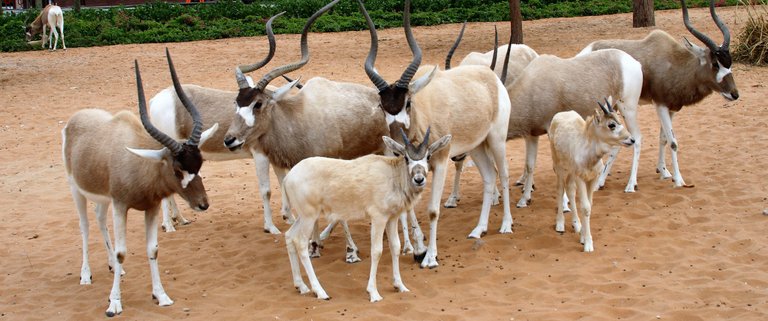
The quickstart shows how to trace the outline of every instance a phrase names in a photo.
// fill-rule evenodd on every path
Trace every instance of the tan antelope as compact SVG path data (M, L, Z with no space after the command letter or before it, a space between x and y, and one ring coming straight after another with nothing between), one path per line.
M568 198L574 203L572 215L573 226L576 233L580 233L580 241L583 245L584 252L593 252L594 248L591 232L591 221L592 196L597 186L597 179L603 168L602 157L610 152L615 146L630 146L636 142L620 121L612 106L610 96L604 105L598 102L600 109L585 119L580 114L573 110L560 112L553 117L548 131L554 171L557 177L556 202L558 206L556 217L555 230L561 233L565 231L563 194L567 192ZM583 228L579 218L580 212L584 219Z
M690 23L686 3L682 0L683 21L686 27L698 40L705 44L706 48L702 48L685 39L683 45L676 41L667 33L661 30L655 30L642 40L602 40L593 42L581 51L580 55L607 48L615 48L625 51L641 63L644 76L641 98L642 103L654 103L661 125L659 139L659 155L656 169L662 179L672 178L675 187L687 186L680 172L677 153L679 145L673 131L672 122L674 115L681 110L683 106L694 104L702 100L713 92L718 92L729 102L739 98L738 90L731 70L732 58L729 51L730 33L727 27L717 15L715 11L714 0L710 0L710 13L713 20L723 34L723 43L719 46L710 38L693 28ZM665 148L670 145L673 174L668 171L665 160ZM610 167L608 165L601 175L599 185L603 186ZM627 185L626 192L634 191L634 186Z
M51 33L48 38L49 49L55 51L57 48L58 40L59 36L56 28L60 28L61 34L62 46L65 51L67 49L64 38L64 22L62 8L54 4L48 4L40 13L32 23L25 27L25 35L26 41L32 41L34 36L42 32L43 36L42 37L41 47L44 48L46 41L46 27L49 28ZM55 35L55 40L51 41Z
M249 141L236 151L230 151L222 142L226 132L222 130L214 133L211 139L207 143L200 146L204 159L218 161L252 158L255 164L258 181L258 186L264 208L264 231L274 234L280 234L279 230L273 223L270 201L271 195L269 179L269 161L259 145L254 141ZM188 136L192 128L192 120L178 96L173 86L169 86L154 96L149 103L149 111L152 122L158 129L175 139L180 139ZM198 109L203 121L210 123L217 123L224 128L228 128L235 116L230 108L238 95L238 91L227 91L188 84L183 84L183 90ZM263 67L273 58L276 46L272 25L274 20L284 14L283 12L270 18L266 24L266 32L269 44L269 50L266 58L253 64L239 66L242 72L246 73L254 71ZM162 227L167 232L175 231L172 221L177 220L184 224L190 222L179 212L172 195L163 201L163 220ZM278 177L282 177L286 174L279 168L274 168ZM288 208L284 203L283 214L288 213ZM277 87L268 86L272 91Z
M222 142L229 149L235 151L247 145L258 146L276 170L286 171L303 159L316 156L350 159L373 153L384 153L385 146L380 137L389 133L382 111L378 108L379 100L375 90L359 84L332 81L321 77L312 78L293 94L286 94L295 85L298 79L276 90L265 87L274 79L304 66L310 60L306 34L314 21L339 1L335 0L321 9L306 22L301 39L301 57L299 61L275 68L263 76L255 86L250 85L242 71L236 69L236 78L240 89L235 99L235 114ZM359 261L356 245L348 243L347 262ZM320 239L315 235L315 242Z
M199 171L204 161L198 147L207 139L217 126L202 133L202 123L194 105L188 101L181 88L176 86L178 93L194 120L194 126L186 142L180 143L156 129L149 121L139 69L137 60L135 66L138 94L140 119L125 110L114 115L100 109L84 109L74 114L62 131L64 162L72 195L80 218L80 226L83 239L83 265L81 271L81 284L90 284L91 274L88 262L88 224L86 208L86 199L97 203L96 213L115 274L106 315L110 317L122 313L120 282L122 267L128 253L126 246L126 218L129 209L144 211L147 245L146 249L149 261L152 284L152 295L162 307L174 304L162 286L157 259L159 246L157 240L159 206L163 198L175 193L181 195L194 210L203 211L209 207L207 195ZM111 203L113 210L113 218L115 241L113 250L104 226L106 212ZM169 54L168 61L174 84L179 83Z
M433 134L437 136L453 135L449 147L435 153L429 160L430 167L434 170L431 195L428 205L430 221L429 245L425 250L415 214L411 209L410 216L414 230L414 237L418 244L415 256L422 257L421 267L437 267L437 227L440 211L440 201L445 181L447 161L452 157L468 153L472 157L481 173L484 185L483 202L479 222L486 222L490 210L497 171L502 182L503 190L504 212L500 233L512 233L512 218L509 206L509 193L505 141L510 108L508 96L503 84L492 70L483 66L462 66L446 71L438 70L436 66L424 66L419 68L422 54L410 28L410 0L405 0L404 27L407 40L413 54L413 60L397 82L389 84L375 71L374 66L378 45L375 27L361 1L357 1L368 23L371 35L371 48L365 63L366 73L378 90L380 105L385 113L391 136L395 137L400 129L405 129L409 141L423 141L427 128L431 127ZM486 232L487 227L479 223L469 237L479 237ZM498 169L494 168L494 162L498 165Z

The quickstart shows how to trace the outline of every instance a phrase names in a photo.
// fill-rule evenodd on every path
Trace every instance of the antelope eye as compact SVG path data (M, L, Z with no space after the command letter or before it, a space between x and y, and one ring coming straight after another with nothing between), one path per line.
M609 123L608 125L609 129L614 130L616 128L616 124L614 123Z
M411 102L409 99L406 103L406 110L410 110L411 108Z
M431 157L431 155L427 155L427 161L429 161Z
M257 103L256 101L256 105L255 103L254 109L260 109L263 105L264 104L260 101L258 101Z

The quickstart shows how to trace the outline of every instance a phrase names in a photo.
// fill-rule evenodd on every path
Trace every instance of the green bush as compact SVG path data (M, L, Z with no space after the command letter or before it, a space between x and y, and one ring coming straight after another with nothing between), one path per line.
M269 17L282 11L286 11L285 15L274 22L274 33L300 33L307 18L330 0L264 0L246 4L239 0L220 0L214 3L187 5L176 3L154 2L132 7L119 6L107 9L96 9L84 8L78 12L65 10L67 47L81 47L105 45L154 42L173 42L264 35L264 25ZM412 0L412 25L434 25L467 21L502 21L509 20L508 0ZM525 20L555 17L566 17L611 14L632 11L631 0L522 0L521 11ZM312 30L318 32L332 32L367 29L367 25L359 11L356 1L346 0L340 2L329 12L317 20ZM29 46L25 41L22 27L25 21L33 21L39 12L36 8L16 14L7 13L0 16L0 51L40 50L40 46ZM378 29L402 26L403 0L367 0L366 7ZM680 8L678 0L655 0L656 10ZM708 0L688 0L689 6L708 6ZM727 5L735 5L738 0L727 0Z

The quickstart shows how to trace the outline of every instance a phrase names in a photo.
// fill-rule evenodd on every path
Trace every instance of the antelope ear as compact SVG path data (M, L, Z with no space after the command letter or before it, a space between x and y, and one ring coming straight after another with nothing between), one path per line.
M410 95L414 95L423 88L430 83L433 78L435 73L438 68L435 66L433 70L422 76L411 83L409 85L409 91Z
M163 158L171 152L165 147L161 149L157 150L147 149L135 149L128 147L126 147L127 150L136 155L146 159L155 160L159 161L165 159Z
M395 141L391 138L387 136L382 136L382 138L386 146L392 151L396 154L403 155L405 155L405 147L401 144Z
M445 147L450 143L452 136L450 135L445 135L435 142L430 145L428 149L428 153L429 155L433 154L441 149Z
M276 90L272 93L272 99L275 100L279 100L283 98L290 90L291 89L298 84L301 78L301 77L298 78L282 86Z
M218 123L216 123L208 129L204 131L201 135L200 142L199 140L198 146L203 146L204 143L211 137L215 134L219 127Z
M706 60L706 49L703 48L696 45L692 43L685 37L683 37L684 42L684 46L692 53L697 57L699 58L701 66L702 65L706 65L707 61Z

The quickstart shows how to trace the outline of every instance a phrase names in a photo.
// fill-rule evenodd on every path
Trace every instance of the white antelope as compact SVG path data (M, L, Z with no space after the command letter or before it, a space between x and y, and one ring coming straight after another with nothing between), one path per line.
M240 89L234 101L236 106L231 123L222 142L231 150L237 150L248 144L258 146L274 168L286 171L304 159L316 156L350 159L373 153L384 153L385 147L380 137L389 133L383 112L378 108L379 98L375 90L359 84L332 81L321 77L315 77L306 82L301 89L290 95L285 94L298 82L292 82L274 91L265 87L274 79L304 66L309 60L309 51L307 43L307 33L315 19L336 4L338 0L327 5L310 18L305 26L301 39L301 59L297 62L275 68L261 78L255 86L251 86L241 71L236 69L236 77ZM348 236L347 262L359 261L356 247ZM319 244L312 243L316 252Z
M471 52L462 59L460 65L474 65L489 66L504 83L508 91L511 85L522 72L525 67L539 55L536 51L524 44L512 44L511 41L506 45L498 46L498 34L496 34L495 47L494 49L485 53ZM444 204L445 208L450 208L457 207L460 196L460 178L464 165L464 157L458 157L452 158L456 168L454 179L452 192ZM446 70L450 68L450 62L454 52L458 46L462 38L464 30L464 25L446 58ZM505 59L503 64L497 65L496 62L497 53L505 55ZM516 185L522 185L525 180L525 174L516 183ZM494 206L498 204L498 197L494 196L493 201Z
M259 144L254 141L248 141L238 150L232 151L221 143L224 138L225 130L215 132L209 142L200 146L201 151L205 160L221 161L252 158L255 164L258 181L258 186L264 208L264 231L273 234L280 234L279 230L273 223L270 202L271 195L269 177L269 161L262 150ZM179 139L188 136L192 127L192 118L185 112L185 108L175 91L174 86L170 86L154 96L149 103L149 111L152 122L160 130L173 138ZM238 91L227 91L187 84L183 84L183 90L198 109L203 121L210 123L217 123L224 128L228 128L236 115L230 109L238 94ZM172 195L163 200L163 220L162 227L167 232L175 231L173 224L174 219L186 225L189 221L180 214ZM266 65L274 55L276 45L271 23L285 12L272 16L266 23L266 32L269 43L269 51L266 58L254 64L238 66L245 73L256 70ZM275 167L275 174L281 178L286 174L280 167ZM283 205L283 217L288 213L287 206ZM275 87L269 86L274 91Z
M400 293L409 291L402 282L399 269L400 242L397 229L397 221L402 213L411 209L426 185L426 178L429 166L428 161L429 157L450 143L451 135L444 136L429 146L429 128L423 140L416 148L401 131L405 146L386 136L382 137L384 143L398 156L369 155L350 160L315 157L304 159L289 171L283 183L284 190L298 218L285 235L292 273L294 286L303 294L311 291L302 280L299 262L303 265L313 291L320 300L330 298L320 284L314 271L309 255L308 248L310 235L316 230L317 219L324 214L336 222L369 217L371 222L371 267L367 289L372 303L382 299L377 289L377 266L383 250L383 234L386 228L392 260L393 285Z
M565 231L564 220L563 195L566 191L569 198L575 205L578 199L578 206L573 206L572 221L575 232L580 234L580 241L583 245L584 252L590 252L594 251L593 241L591 233L590 222L592 202L592 196L597 186L597 179L602 169L602 157L618 145L631 146L635 141L625 127L621 123L611 105L609 97L604 106L598 102L600 109L585 119L578 113L572 110L560 112L553 117L548 131L554 170L557 177L557 187L556 191L558 208L556 215L555 230L561 233ZM579 218L579 212L583 217L583 228Z
M145 221L147 245L146 249L149 261L152 284L152 295L162 307L174 304L162 286L157 259L159 246L157 240L159 206L162 198L175 193L180 194L194 210L202 211L209 207L207 196L199 171L203 162L198 146L206 140L217 125L201 134L202 123L193 104L189 103L181 89L177 88L194 121L194 127L186 143L180 143L159 131L149 122L139 68L136 60L135 67L138 95L140 120L126 110L114 115L100 109L84 109L74 114L62 131L64 162L72 195L79 215L83 244L83 264L81 270L81 284L90 284L92 278L88 261L88 223L86 207L86 198L96 203L96 214L107 248L110 264L115 272L106 315L110 317L122 313L120 284L122 265L128 253L126 246L126 217L129 209L145 211ZM112 203L115 244L114 251L105 227L105 214ZM169 55L168 61L174 83L178 81Z
M714 0L710 0L710 15L723 34L723 43L719 46L711 39L691 26L685 1L682 1L683 18L686 28L698 39L705 44L707 48L702 48L693 44L686 39L682 45L665 32L660 30L655 30L642 40L602 40L594 42L581 51L580 55L607 48L621 49L641 62L644 79L640 102L654 104L661 124L659 139L659 155L656 169L662 179L672 178L675 187L692 186L685 183L679 169L677 153L679 146L672 127L672 120L675 114L681 110L683 106L694 104L702 100L713 92L719 92L726 100L731 101L738 99L739 95L731 69L732 59L729 51L730 33L727 27L715 13ZM670 145L673 175L667 170L665 160L665 148ZM600 176L600 186L603 186L610 166ZM633 191L634 187L628 185L626 191Z
M487 225L497 173L502 181L504 209L500 233L511 233L513 224L509 206L509 192L505 141L510 109L509 99L503 84L492 70L482 66L462 66L446 71L439 70L434 66L419 67L422 54L410 28L410 0L405 0L404 27L407 40L413 54L413 60L397 82L389 85L375 70L374 65L378 47L375 27L361 1L359 5L368 23L371 35L371 48L365 63L366 73L378 90L381 108L385 111L387 122L394 136L403 128L411 141L422 141L429 125L436 136L453 135L449 147L432 155L429 164L434 170L431 195L428 205L430 228L428 248L424 249L423 240L414 211L410 210L410 217L418 247L415 256L423 256L421 267L437 267L437 227L440 211L440 201L445 181L448 158L468 153L476 163L484 182L483 203L478 225L471 233L469 237L479 237L487 231ZM498 166L498 171L494 166L494 161ZM416 81L410 81L415 75Z
M48 38L49 49L55 51L57 47L59 35L56 29L58 27L61 32L62 48L67 50L64 38L64 22L62 8L53 4L48 4L40 13L32 23L25 27L25 35L26 41L31 41L34 36L42 32L43 33L41 47L45 48L46 28L49 28L51 33ZM55 40L51 42L53 36L55 36Z

